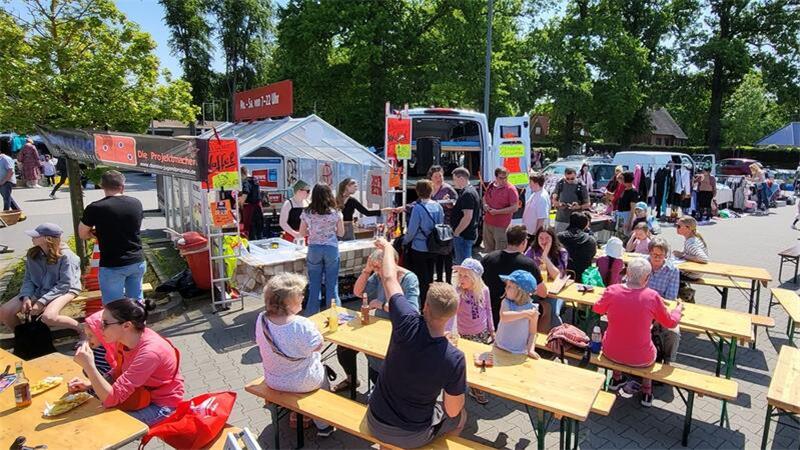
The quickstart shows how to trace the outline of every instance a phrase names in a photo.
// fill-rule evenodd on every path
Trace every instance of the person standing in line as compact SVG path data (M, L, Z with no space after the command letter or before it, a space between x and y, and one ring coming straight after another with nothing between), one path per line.
M57 190L67 181L68 177L67 163L67 159L65 155L60 156L62 157L56 159L55 169L59 177L59 181L55 185L51 191L50 196L51 199L55 199Z
M342 212L345 229L345 233L341 240L346 241L355 240L355 229L353 221L356 209L362 216L372 217L381 217L382 210L369 210L353 195L359 190L358 182L354 179L350 178L346 178L338 184L336 199L336 206Z
M461 193L456 202L451 214L450 224L453 229L454 264L459 265L463 260L472 256L472 250L477 238L477 224L479 219L481 203L479 195L476 190L469 182L470 173L466 168L460 167L454 170L452 174L453 184Z
M588 189L582 183L577 177L575 169L571 168L566 168L564 178L558 182L552 196L552 204L557 210L555 228L557 234L563 232L568 228L570 221L570 216L573 212L585 210L590 208Z
M530 193L528 196L523 213L523 222L526 227L528 235L528 245L532 245L533 238L540 229L545 229L549 228L550 222L549 216L550 212L550 198L548 192L543 188L544 180L544 176L537 173L529 175L529 183Z
M454 204L459 196L454 188L444 181L444 172L441 166L435 165L430 167L428 174L428 178L433 182L433 192L430 199L441 204L444 212L444 223L450 223ZM451 284L452 280L453 262L454 256L452 252L447 255L438 255L435 265L435 269L436 281Z
M702 171L701 178L698 184L697 195L697 200L700 220L711 220L713 215L712 212L712 202L716 195L716 178L710 173L710 169L707 165Z
M264 221L261 203L261 196L260 187L257 180L249 172L246 166L242 166L240 170L242 179L242 190L239 199L242 211L241 223L243 224L244 232L249 240L257 240L263 238Z
M18 158L22 165L23 173L23 177L26 187L37 187L41 174L41 163L38 151L33 143L32 139L28 138L26 143L20 152Z
M427 240L430 235L435 232L435 226L444 223L444 214L442 206L431 199L433 185L430 180L421 180L416 183L416 190L419 199L417 204L413 207L409 220L406 234L403 240L403 245L410 246L408 266L413 268L419 279L421 307L424 308L426 295L429 287L433 281L433 275L435 267L436 255L429 251Z
M303 211L308 207L311 188L308 184L300 180L293 185L293 196L285 201L280 211L279 224L284 233L283 239L292 242L299 237L300 217Z
M323 302L326 308L330 306L329 301L334 300L337 305L341 304L338 293L339 258L338 238L344 235L345 230L341 212L336 209L336 205L331 188L325 184L317 183L312 191L309 207L301 215L299 237L307 237L308 245L307 262L309 281L309 298L304 312L308 317L320 311L320 294L323 278L325 283L326 290Z
M632 228L632 224L634 217L634 210L636 205L639 201L639 194L633 185L634 175L632 172L623 172L623 178L624 190L618 202L617 221L618 229L621 229L626 236L630 235Z
M136 198L124 195L125 183L125 176L116 170L109 170L102 175L101 184L105 197L87 206L79 225L79 237L85 241L96 237L100 248L100 266L98 275L103 305L122 298L131 298L140 301L144 300L142 284L146 267L140 237L140 230L143 217L142 203Z
M0 196L2 196L3 202L3 211L21 210L12 197L12 191L16 184L17 180L15 169L15 162L10 155L10 149L4 148L0 156ZM21 213L19 219L21 221L26 219Z
M519 197L516 187L508 183L508 170L504 167L498 167L495 171L495 179L487 188L483 198L484 217L483 228L483 245L486 252L505 249L508 244L506 240L506 232L510 224L513 215L519 207Z

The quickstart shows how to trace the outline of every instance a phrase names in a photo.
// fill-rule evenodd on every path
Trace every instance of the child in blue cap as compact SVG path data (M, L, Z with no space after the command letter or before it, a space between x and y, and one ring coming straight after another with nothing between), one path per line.
M539 359L539 355L535 352L535 340L537 332L537 324L539 316L539 305L534 302L530 294L536 290L537 284L536 280L532 274L523 270L516 270L509 275L499 275L506 285L505 292L505 297L502 301L498 328L496 334L496 339L495 343L497 347L515 354L526 354L532 358Z

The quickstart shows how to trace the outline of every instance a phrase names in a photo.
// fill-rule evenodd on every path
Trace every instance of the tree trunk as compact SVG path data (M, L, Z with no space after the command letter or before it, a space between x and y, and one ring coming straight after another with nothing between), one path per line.
M85 268L88 263L88 259L86 249L86 245L84 241L80 239L78 231L79 224L84 210L83 201L83 194L80 169L78 162L70 159L67 159L67 174L69 181L70 200L73 224L73 229L76 241L76 252L81 262L81 269Z
M570 111L565 117L565 122L563 134L563 140L562 144L561 155L564 156L568 155L572 153L572 146L573 134L575 123L576 117L576 113Z
M714 51L713 64L713 70L711 82L711 100L709 111L707 126L707 144L711 153L718 154L721 146L721 121L723 100L726 92L725 68L726 62L726 57L718 49ZM732 6L731 2L724 1L712 10L718 14L719 20L719 38L720 42L727 42L731 36L731 10Z

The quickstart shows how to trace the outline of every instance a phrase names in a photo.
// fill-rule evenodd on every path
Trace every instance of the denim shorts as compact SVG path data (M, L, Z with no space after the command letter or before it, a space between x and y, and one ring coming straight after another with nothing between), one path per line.
M144 408L134 411L128 411L126 413L149 426L155 425L170 416L175 410L175 408L164 406L160 406L152 403Z

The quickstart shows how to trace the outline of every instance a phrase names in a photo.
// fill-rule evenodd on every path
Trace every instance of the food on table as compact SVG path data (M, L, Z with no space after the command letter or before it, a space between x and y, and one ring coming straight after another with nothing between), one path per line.
M51 389L57 386L63 382L63 378L58 376L51 376L42 379L35 383L31 385L31 395L35 396Z
M46 407L44 411L44 417L52 417L60 415L70 411L81 405L90 399L92 396L85 392L77 392L79 393L69 394L64 396L59 399L53 404L46 403Z

